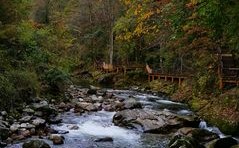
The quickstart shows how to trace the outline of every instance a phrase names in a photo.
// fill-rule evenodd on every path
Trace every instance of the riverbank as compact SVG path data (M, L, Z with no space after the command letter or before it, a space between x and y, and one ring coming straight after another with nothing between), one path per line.
M239 131L239 88L235 88L218 93L205 94L199 95L194 95L194 93L189 89L184 87L184 88L179 89L174 93L171 96L172 100L177 101L185 102L185 103L189 104L190 108L194 111L200 116L204 119L210 124L219 127L221 131L227 134L233 134L238 135Z
M202 118L206 120L209 124L214 125L220 128L220 130L227 134L238 134L239 132L239 88L234 88L227 90L222 91L215 89L215 92L211 93L204 92L200 92L192 87L193 82L187 81L183 82L182 86L179 88L177 84L169 82L154 80L156 81L148 82L147 79L147 75L139 72L133 72L123 76L119 75L109 74L104 77L96 77L96 79L100 79L103 83L107 82L107 84L111 84L111 87L120 88L126 88L130 86L135 86L141 89L146 90L150 90L154 91L159 92L164 95L169 97L173 101L182 102L188 104L191 109L195 112Z
M204 93L199 94L192 91L194 91L191 86L187 84L187 82L183 83L182 87L180 88L174 84L169 82L155 81L150 83L149 85L152 90L161 92L161 90L164 94L168 95L171 100L174 101L182 102L188 104L191 109L202 118L208 122L210 124L219 127L222 132L228 134L233 134L238 135L239 133L239 88L233 88L222 92L218 92L207 94L202 94Z
M192 147L200 147L213 140L216 144L219 141L229 147L237 144L236 140L230 137L226 138L218 139L221 133L208 131L206 126L199 128L200 118L189 110L185 104L171 101L150 91L142 91L137 88L125 90L106 89L102 89L95 87L87 88L75 86L71 86L68 90L66 94L68 101L60 102L48 102L44 99L25 107L21 116L12 123L6 120L10 125L8 138L3 142L10 142L11 138L13 142L18 144L8 145L8 147L40 148L33 146L37 144L45 145L45 147L71 147L73 148L94 146L99 148L116 147L150 148L155 147L163 148L167 147L174 148L181 146ZM27 124L27 128L22 126ZM17 137L22 139L13 139ZM6 125L6 130L9 128ZM39 123L39 125L34 124Z

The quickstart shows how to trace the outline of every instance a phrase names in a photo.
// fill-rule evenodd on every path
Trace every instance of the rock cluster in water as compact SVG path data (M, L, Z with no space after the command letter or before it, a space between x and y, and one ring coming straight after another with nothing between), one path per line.
M67 134L69 131L57 131L50 128L50 124L56 124L61 123L62 119L58 117L59 113L68 111L73 109L75 113L80 115L87 112L93 112L102 110L118 112L114 116L112 122L116 125L148 133L163 134L169 134L174 135L169 145L170 148L183 147L187 148L190 147L204 147L205 144L208 148L212 148L218 143L217 141L221 140L217 134L207 131L208 130L198 128L199 123L199 119L196 115L185 116L176 114L167 110L155 111L157 110L144 109L140 102L138 102L134 97L122 98L118 98L117 96L110 92L96 88L87 89L75 86L71 86L66 93L68 100L64 102L56 102L50 103L43 99L36 99L35 102L27 106L21 111L22 113L18 119L12 120L10 116L4 110L0 115L0 141L1 139L0 147L3 147L10 143L28 138L34 136L41 137L47 137L56 145L64 144L64 138L63 134ZM51 147L48 144L40 140L34 140L24 143L23 147L28 148L28 147L37 148ZM114 138L108 137L103 137L95 140L95 142L112 142ZM73 125L67 128L71 130L76 130L80 127ZM233 144L227 144L231 146L238 144L232 140L225 141Z

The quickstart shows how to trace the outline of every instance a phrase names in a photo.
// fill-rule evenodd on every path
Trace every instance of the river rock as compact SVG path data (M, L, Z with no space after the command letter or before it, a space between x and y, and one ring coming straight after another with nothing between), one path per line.
M135 128L144 132L151 133L169 133L178 128L187 126L192 127L198 127L199 123L199 121L197 117L193 116L180 116L176 114L172 113L168 111L160 111L148 110L138 109L135 109L131 110L126 110L120 111L115 114L113 118L113 122L115 125L122 126L130 128Z
M56 134L51 134L49 137L50 140L52 140L54 145L59 145L64 144L64 137L60 135Z
M26 139L25 138L23 135L19 134L13 134L12 133L11 138L13 141L18 141Z
M5 117L9 114L5 111L1 111L1 115Z
M92 95L91 98L93 102L102 102L103 101L103 97L102 96L98 97L96 95Z
M75 125L68 125L67 127L71 130L78 130L79 128L79 126Z
M39 103L34 103L33 106L34 109L47 108L49 105L47 101L42 101Z
M36 126L44 125L46 122L45 120L40 118L35 118L37 119L32 120L32 124Z
M86 92L88 93L86 94L93 95L97 94L97 89L90 89Z
M65 110L67 107L66 103L62 102L58 105L59 110L60 109L61 109Z
M13 132L17 131L21 126L19 125L21 124L15 123L10 126L10 131Z
M220 137L217 134L204 129L194 128L189 127L185 127L180 129L177 131L177 135L178 134L186 136L191 137L198 140L200 142L207 142L211 141L215 139L217 139Z
M1 142L0 143L0 147L2 148L7 146L7 143Z
M111 105L113 109L113 111L120 111L125 109L125 104L124 103L119 101L114 101L116 102L112 102Z
M101 137L103 138L98 138L93 141L97 142L113 142L113 138L111 137Z
M78 103L75 107L75 110L79 110L92 111L97 111L98 110L97 106L93 105L95 104L84 102L80 102L82 103Z
M25 142L22 147L23 148L51 148L50 145L45 142L41 140L30 140L32 141Z
M30 129L30 131L31 135L35 135L36 134L36 130L37 129L34 128Z
M226 138L222 138L214 140L210 142L205 145L206 147L207 148L229 148L238 144L238 141L231 137L224 137Z
M58 124L62 122L62 118L58 117L53 117L49 119L49 123L52 124Z
M9 127L9 123L7 121L1 120L0 121L0 126L2 126Z
M103 110L108 111L115 111L115 108L111 105L110 104L106 105L103 104L102 107Z
M41 111L43 113L43 117L45 115L47 117L52 114L56 115L55 114L57 113L56 109L51 105L47 103L49 102L45 101L41 101L40 103L35 103L34 102L33 107L36 111Z
M175 136L171 139L169 144L168 145L169 148L204 148L204 146L200 145L194 138L180 135L177 135Z
M22 111L24 112L31 115L32 113L33 115L35 111L33 109L29 108L26 108Z
M21 122L26 123L24 122L29 122L32 118L32 116L25 116L20 119L18 120Z
M129 109L142 108L142 106L140 102L139 102L135 99L131 97L130 98L125 100L124 103L124 107L125 109Z
M0 139L4 140L8 138L10 131L10 129L5 126L3 122L2 124L3 121L0 121Z
M37 111L33 114L36 116L41 117L43 116L43 112L41 111Z
M57 133L60 134L65 134L69 133L69 131L63 130L58 130Z
M24 137L30 137L31 136L31 132L30 131L25 129L21 129L19 132L19 135L22 135Z
M31 129L31 128L35 128L35 125L28 123L23 123L19 126L22 128Z
M108 75L103 75L98 79L98 83L100 84L109 85L114 83L113 79L114 75L112 74L106 74Z

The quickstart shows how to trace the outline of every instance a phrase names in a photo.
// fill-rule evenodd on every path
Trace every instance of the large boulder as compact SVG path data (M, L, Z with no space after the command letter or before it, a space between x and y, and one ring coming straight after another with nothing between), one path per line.
M217 139L220 137L215 133L211 132L205 129L196 128L186 127L182 127L184 128L180 128L177 132L177 134L178 134L190 137L196 139L200 142L207 142L211 141L215 139Z
M214 140L210 142L205 145L206 147L207 148L229 148L238 144L238 141L233 138L229 136L230 137L226 137Z
M204 148L204 146L200 145L197 140L191 137L184 136L180 135L177 135L175 136L171 139L169 144L168 145L169 148Z
M142 106L140 102L139 102L135 99L131 97L130 98L125 100L123 103L124 103L124 107L125 109L129 109L142 108Z
M50 145L45 142L41 140L30 140L32 141L28 141L23 144L22 148L51 148Z
M138 109L135 109L131 110L126 110L120 111L115 114L113 118L113 123L116 125L131 128L135 128L144 132L151 133L169 133L173 131L182 127L188 126L191 127L198 127L199 123L199 121L197 117L193 116L180 116L176 114L172 113L168 111L160 111L148 110Z

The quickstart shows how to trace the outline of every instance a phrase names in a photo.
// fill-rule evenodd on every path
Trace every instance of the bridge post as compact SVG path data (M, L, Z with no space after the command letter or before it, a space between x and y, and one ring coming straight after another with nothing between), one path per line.
M224 88L222 87L224 87L222 78L219 78L219 88L222 89Z

